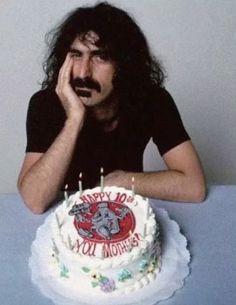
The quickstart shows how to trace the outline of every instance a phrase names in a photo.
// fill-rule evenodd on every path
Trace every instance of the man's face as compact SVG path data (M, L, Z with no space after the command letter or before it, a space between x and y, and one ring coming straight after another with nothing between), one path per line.
M77 94L80 96L81 100L85 106L93 106L97 105L108 98L111 94L113 90L113 83L112 83L115 71L115 66L113 62L108 58L107 54L103 50L96 46L96 42L99 38L95 32L89 31L85 36L83 40L78 37L73 42L70 47L70 54L73 59L72 76L72 85Z

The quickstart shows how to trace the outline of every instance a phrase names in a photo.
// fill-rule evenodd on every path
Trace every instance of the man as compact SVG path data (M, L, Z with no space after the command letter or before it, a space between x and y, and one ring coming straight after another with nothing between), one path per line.
M201 202L205 196L205 182L198 156L183 125L177 109L169 93L163 88L164 74L159 64L150 54L146 40L140 29L127 13L107 3L101 3L92 7L79 8L72 12L54 32L51 42L51 51L45 64L46 77L42 85L42 89L31 98L27 119L27 145L25 157L18 181L18 188L27 206L35 213L41 213L48 208L60 189L67 184L69 190L76 190L79 173L83 173L83 188L95 186L99 181L100 168L103 167L105 172L105 185L114 185L130 188L131 178L135 176L135 189L137 193L150 197L183 202ZM166 171L143 172L142 164L143 152L150 138L155 142L167 167Z

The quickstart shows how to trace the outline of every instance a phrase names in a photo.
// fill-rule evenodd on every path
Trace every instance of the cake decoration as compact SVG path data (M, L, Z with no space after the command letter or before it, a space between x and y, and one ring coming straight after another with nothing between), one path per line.
M146 285L151 281L154 280L160 269L160 259L161 251L160 244L159 227L151 207L147 199L134 193L134 179L132 179L132 189L128 190L123 188L115 187L107 187L103 185L103 181L101 178L101 186L93 189L86 190L82 190L82 180L80 184L79 191L67 199L56 209L54 218L51 223L52 231L52 249L57 261L58 277L67 280L73 281L74 285L78 285L82 283L85 288L94 295L102 293L114 293L119 294L128 293ZM101 176L103 176L103 170L101 170Z
M119 271L118 274L118 281L124 282L125 281L128 279L132 278L132 273L127 269L123 269Z
M102 305L110 303L117 304L152 304L172 296L175 290L181 288L185 279L189 272L190 255L186 247L187 243L186 239L180 232L178 224L170 219L166 211L156 208L155 213L157 221L151 208L149 210L148 222L144 214L148 200L135 194L133 203L122 202L129 207L135 218L135 227L133 232L129 232L128 237L122 241L130 250L121 251L118 255L106 257L102 254L103 242L98 242L93 256L77 252L77 242L82 243L84 239L78 233L73 222L75 216L70 216L69 212L74 204L84 203L79 192L69 197L71 206L67 207L66 200L56 208L56 210L47 217L44 223L37 231L36 238L31 247L32 254L30 258L29 265L32 272L32 281L39 287L43 294L58 304L59 299L63 305L69 302L88 304L98 304ZM103 192L108 192L113 199L117 197L117 193L126 193L128 197L133 191L115 187L104 187ZM100 192L100 187L83 191L83 195L89 195L94 199L94 193ZM164 234L160 236L159 223L165 230ZM161 256L161 242L163 238L165 248ZM59 217L60 226L58 228L55 211ZM114 245L118 244L108 241L107 245ZM133 246L136 238L138 239L137 245ZM163 290L166 295L163 297Z
M104 202L100 202L89 204L90 203L74 204L69 213L69 215L74 216L74 224L77 231L80 236L88 240L99 242L114 242L125 239L130 232L134 230L135 224L134 216L131 210L127 207L115 202Z

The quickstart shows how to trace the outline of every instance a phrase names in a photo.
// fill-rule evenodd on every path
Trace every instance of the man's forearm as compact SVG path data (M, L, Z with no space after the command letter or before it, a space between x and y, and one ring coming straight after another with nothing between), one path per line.
M20 181L18 187L23 198L28 207L35 213L40 213L46 210L49 205L56 196L60 188L71 160L77 138L82 126L82 122L74 120L67 120L62 130L48 150L24 175Z
M110 174L106 177L105 181L106 185L115 185L123 187L130 189L132 185L132 177L136 178L135 179L134 185L135 187L135 192L141 195L153 198L157 198L165 200L183 202L200 202L204 200L205 196L205 182L203 177L188 176L182 172L174 170L165 170L167 171L149 172L137 173L118 171Z

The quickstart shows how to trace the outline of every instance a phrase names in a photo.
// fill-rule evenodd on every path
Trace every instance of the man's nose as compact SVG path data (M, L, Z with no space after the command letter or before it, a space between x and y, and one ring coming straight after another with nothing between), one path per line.
M79 76L82 80L83 79L86 77L91 76L91 61L89 57L85 57L81 59L80 66Z

